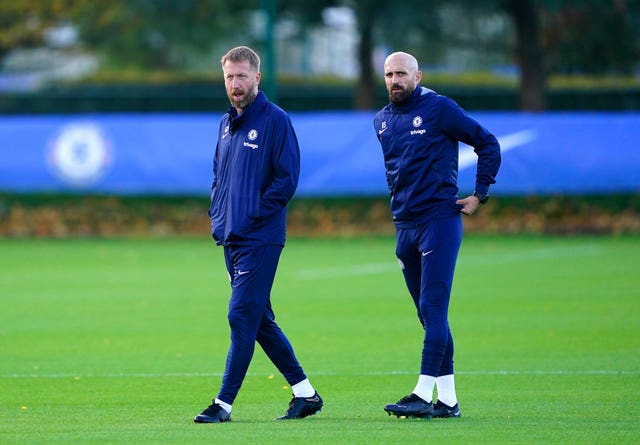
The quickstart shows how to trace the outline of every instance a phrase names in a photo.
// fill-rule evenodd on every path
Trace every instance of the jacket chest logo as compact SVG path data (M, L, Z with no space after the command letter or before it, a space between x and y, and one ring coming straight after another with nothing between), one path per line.
M248 141L254 141L257 139L258 135L258 131L254 129L252 129L248 132L247 137ZM244 147L248 147L254 150L259 148L259 144L254 143L246 141L244 141L243 145Z
M418 128L422 126L423 122L423 120L421 116L415 116L412 121L412 124L415 129L410 131L410 134L413 135L419 134L420 135L426 133L426 129L418 129Z

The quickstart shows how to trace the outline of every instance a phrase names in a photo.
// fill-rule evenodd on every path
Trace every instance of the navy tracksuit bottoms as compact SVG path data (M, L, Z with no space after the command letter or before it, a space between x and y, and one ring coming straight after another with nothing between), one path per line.
M448 321L448 310L454 272L463 232L461 214L452 217L437 219L424 224L409 228L397 228L396 256L399 260L408 290L414 302L420 321L425 329L420 374L437 377L439 376L453 374L453 363L454 345Z
M270 295L280 255L282 251L283 246L259 246L224 246L224 253L226 267L230 277L232 291L228 311L228 319L231 331L231 342L227 357L225 370L220 391L217 398L232 405L245 377L255 349L255 342L258 342L268 357L282 374L291 386L307 379L286 336L275 322L275 316L271 306Z

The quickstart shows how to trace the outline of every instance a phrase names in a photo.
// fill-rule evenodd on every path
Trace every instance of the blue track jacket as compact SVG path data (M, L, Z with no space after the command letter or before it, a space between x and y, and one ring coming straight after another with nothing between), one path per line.
M213 179L209 212L213 237L219 245L284 245L286 233L286 206L294 194L298 183L300 167L300 155L298 141L289 116L281 109L269 101L263 92L259 92L255 100L239 116L233 107L222 118L219 129L219 135L213 163Z
M410 227L438 218L459 214L462 207L456 203L458 192L457 180L458 174L459 140L473 147L478 159L475 189L478 193L487 194L490 185L494 183L501 162L500 147L496 138L470 116L451 99L419 85L410 98L400 104L390 103L374 116L374 127L383 151L387 182L391 197L391 210L395 225L400 228Z

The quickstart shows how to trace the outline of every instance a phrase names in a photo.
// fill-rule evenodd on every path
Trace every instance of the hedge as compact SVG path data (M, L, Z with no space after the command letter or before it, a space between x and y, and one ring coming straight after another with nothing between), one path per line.
M50 237L55 238L96 237L209 236L208 197L128 197L72 195L26 195L4 194L0 196L0 237ZM640 194L626 195L494 197L472 217L464 217L465 231L471 233L513 234L582 234L607 235L640 234ZM294 198L289 207L288 220L288 236L330 236L389 235L394 233L386 197L364 198L316 198L310 199Z

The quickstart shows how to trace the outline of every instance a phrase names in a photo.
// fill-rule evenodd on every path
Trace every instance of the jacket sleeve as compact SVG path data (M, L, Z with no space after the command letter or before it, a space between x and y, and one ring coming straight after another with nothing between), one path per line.
M212 181L210 193L211 202L213 202L213 196L217 185L218 173L218 152L219 142L222 137L223 131L225 124L225 119L222 119L219 125L218 135L218 139L216 144L213 158Z
M213 197L217 184L217 143L216 145L216 149L213 158L213 167L212 171L213 171L212 177L213 177L211 186L210 193L211 202L213 202Z
M283 115L278 119L274 119L273 126L273 136L271 158L271 179L266 185L261 195L260 208L260 217L267 217L286 207L289 201L293 196L297 187L300 173L300 152L297 138L289 116Z
M478 158L475 189L478 193L487 194L490 185L495 183L495 179L499 169L501 161L500 146L495 136L481 125L452 100L442 97L441 112L441 129L450 137L473 147Z

